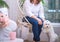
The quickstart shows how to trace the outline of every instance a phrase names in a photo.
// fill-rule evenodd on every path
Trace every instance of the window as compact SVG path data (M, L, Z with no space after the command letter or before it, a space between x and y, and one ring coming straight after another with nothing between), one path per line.
M46 19L47 19L54 23L60 23L60 0L48 0L48 10L45 14Z
M60 8L60 0L59 1L59 10Z
M49 9L54 9L52 10L56 9L56 0L49 0L48 2L49 6L48 4Z

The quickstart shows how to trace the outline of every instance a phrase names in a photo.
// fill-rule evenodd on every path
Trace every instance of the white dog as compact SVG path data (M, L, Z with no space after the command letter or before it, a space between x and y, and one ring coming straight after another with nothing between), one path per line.
M55 42L55 41L58 37L58 36L54 31L53 26L52 26L50 21L46 20L45 19L43 26L43 31L47 34L48 38L48 42Z

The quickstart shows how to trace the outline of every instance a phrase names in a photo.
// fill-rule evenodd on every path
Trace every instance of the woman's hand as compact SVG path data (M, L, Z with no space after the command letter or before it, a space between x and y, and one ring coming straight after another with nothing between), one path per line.
M38 20L38 24L41 25L42 23L42 22L39 18Z
M33 16L31 17L37 20L39 25L43 24L42 23L42 21L38 18L35 16Z

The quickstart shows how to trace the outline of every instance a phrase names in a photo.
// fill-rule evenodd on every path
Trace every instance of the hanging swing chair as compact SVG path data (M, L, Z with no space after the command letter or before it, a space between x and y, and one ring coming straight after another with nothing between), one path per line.
M31 31L32 26L26 18L25 16L26 16L23 10L23 4L25 0L19 0L17 1L18 5L18 9L19 7L20 14L18 14L17 19L17 24L19 28L20 26L21 30L23 26L24 26L30 29L28 30Z

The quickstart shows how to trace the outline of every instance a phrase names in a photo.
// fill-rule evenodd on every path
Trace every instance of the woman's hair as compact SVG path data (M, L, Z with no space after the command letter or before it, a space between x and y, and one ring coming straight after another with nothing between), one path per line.
M37 3L35 4L39 4L41 0L37 0ZM30 0L31 4L33 1L34 0Z

